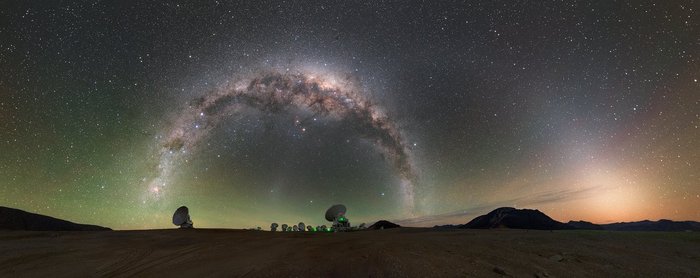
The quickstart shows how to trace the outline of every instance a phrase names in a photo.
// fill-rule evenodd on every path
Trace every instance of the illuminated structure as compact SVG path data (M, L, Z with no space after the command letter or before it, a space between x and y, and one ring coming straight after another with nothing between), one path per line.
M325 216L325 220L333 222L332 226L332 230L335 232L347 231L351 229L349 219L345 215L347 208L341 204L331 206L326 212Z

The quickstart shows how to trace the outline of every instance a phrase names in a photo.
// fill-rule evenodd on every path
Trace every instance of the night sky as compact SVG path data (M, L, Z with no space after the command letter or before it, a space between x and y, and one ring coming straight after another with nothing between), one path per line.
M181 205L188 205L195 227L268 228L270 222L322 225L325 209L336 203L346 204L351 224L387 219L415 226L468 222L473 217L501 206L536 208L561 221L582 219L601 223L649 219L700 220L700 3L693 1L485 1L367 2L312 3L305 1L227 3L223 1L93 1L16 1L0 1L0 204L73 221L121 229L170 228L172 212Z

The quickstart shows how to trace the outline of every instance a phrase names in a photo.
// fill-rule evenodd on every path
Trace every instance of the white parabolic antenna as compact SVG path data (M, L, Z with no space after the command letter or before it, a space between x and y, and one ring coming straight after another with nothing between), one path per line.
M339 204L331 206L326 212L325 217L326 221L334 221L338 216L343 215L346 213L347 209L344 205L340 204Z
M175 212L172 220L174 225L178 226L182 226L186 224L190 221L189 212L188 208L185 206L180 206Z

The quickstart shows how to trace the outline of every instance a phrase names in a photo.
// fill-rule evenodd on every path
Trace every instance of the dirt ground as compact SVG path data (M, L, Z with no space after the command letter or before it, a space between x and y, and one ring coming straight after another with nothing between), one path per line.
M399 229L342 233L313 233L202 229L184 230L113 231L95 232L34 232L0 231L0 277L38 276L47 277L133 276L146 277L162 276L237 277L496 277L504 276L527 277L700 277L700 232L663 233L657 232L478 230L437 230L418 228Z

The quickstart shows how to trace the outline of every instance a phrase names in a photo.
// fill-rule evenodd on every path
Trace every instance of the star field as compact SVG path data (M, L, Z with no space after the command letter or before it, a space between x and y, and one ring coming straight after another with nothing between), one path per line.
M242 3L220 1L130 2L47 2L5 1L0 8L0 204L78 222L91 223L119 229L171 227L170 218L175 208L187 204L196 227L268 227L270 222L324 224L323 213L331 204L344 203L353 224L388 219L407 225L425 226L466 222L474 216L500 206L537 208L560 221L581 219L600 223L649 219L700 220L700 59L698 2L688 1L542 1L351 2L261 1Z

